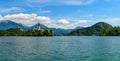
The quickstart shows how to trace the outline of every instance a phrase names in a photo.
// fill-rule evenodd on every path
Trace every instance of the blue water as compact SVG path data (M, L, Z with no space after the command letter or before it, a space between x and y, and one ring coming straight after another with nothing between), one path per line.
M120 61L120 37L106 37L88 36L83 37L79 36L74 36L76 37L71 36L67 37L68 36L63 36L59 37L0 37L0 61Z

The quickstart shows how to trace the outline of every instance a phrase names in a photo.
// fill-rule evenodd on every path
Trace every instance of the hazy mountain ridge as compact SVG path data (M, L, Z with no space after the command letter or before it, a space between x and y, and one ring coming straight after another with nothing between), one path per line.
M30 27L28 27L19 23L18 23L8 20L4 21L0 21L0 30L6 30L10 28L16 28L20 27L25 30L26 30Z
M6 30L10 28L18 28L19 27L23 29L24 30L29 30L35 28L39 27L38 26L38 24L36 24L30 27L23 25L19 23L14 22L10 20L3 20L5 21L0 21L0 30ZM45 24L40 24L40 27L43 29L47 29L51 30L56 34L60 34L58 35L63 34L65 34L70 32L74 30L82 28L83 27L78 27L74 29L69 29L55 28L50 28L44 25Z

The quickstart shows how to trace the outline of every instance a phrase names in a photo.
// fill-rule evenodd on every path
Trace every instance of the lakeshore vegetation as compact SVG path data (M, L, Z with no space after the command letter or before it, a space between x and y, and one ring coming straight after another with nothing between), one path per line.
M24 31L20 28L11 28L7 30L0 30L0 36L54 36L54 33L50 30L43 30L45 31L39 30L40 31L36 30L37 31L32 30Z
M114 27L111 25L107 23L103 22L98 22L100 23L97 23L89 27L84 28L80 29L74 30L72 32L65 34L62 35L64 36L120 36L120 27L119 26L115 27ZM4 30L0 30L0 36L54 36L58 35L56 33L55 35L53 31L48 29L49 30L29 30L25 31L20 28L9 28L11 29Z

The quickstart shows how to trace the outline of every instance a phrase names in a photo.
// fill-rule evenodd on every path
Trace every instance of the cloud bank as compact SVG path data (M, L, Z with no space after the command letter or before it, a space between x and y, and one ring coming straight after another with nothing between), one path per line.
M34 24L38 22L39 21L42 23L50 23L51 19L49 17L41 16L37 16L37 14L32 13L34 14L29 14L19 13L21 14L17 14L7 15L3 17L2 16L1 14L0 16L0 20L11 20L18 23L27 24Z
M0 15L0 20L10 20L15 22L24 24L25 25L33 25L37 23L38 23L38 21L42 24L43 24L49 27L55 28L59 28L70 29L75 28L75 27L88 22L86 21L88 20L79 20L75 22L71 22L70 20L66 19L52 20L51 18L44 16L38 16L38 15L34 13L32 14L27 14L21 13L19 14L6 15L4 16Z
M60 24L69 24L70 22L66 19L60 19L60 21L59 19L57 23Z

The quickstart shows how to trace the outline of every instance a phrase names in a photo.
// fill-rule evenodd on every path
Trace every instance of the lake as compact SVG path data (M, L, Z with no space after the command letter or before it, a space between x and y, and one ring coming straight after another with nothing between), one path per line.
M120 37L115 36L113 37L109 37L91 36L68 36L70 37L64 36L61 36L57 37L0 37L0 61L120 61Z

